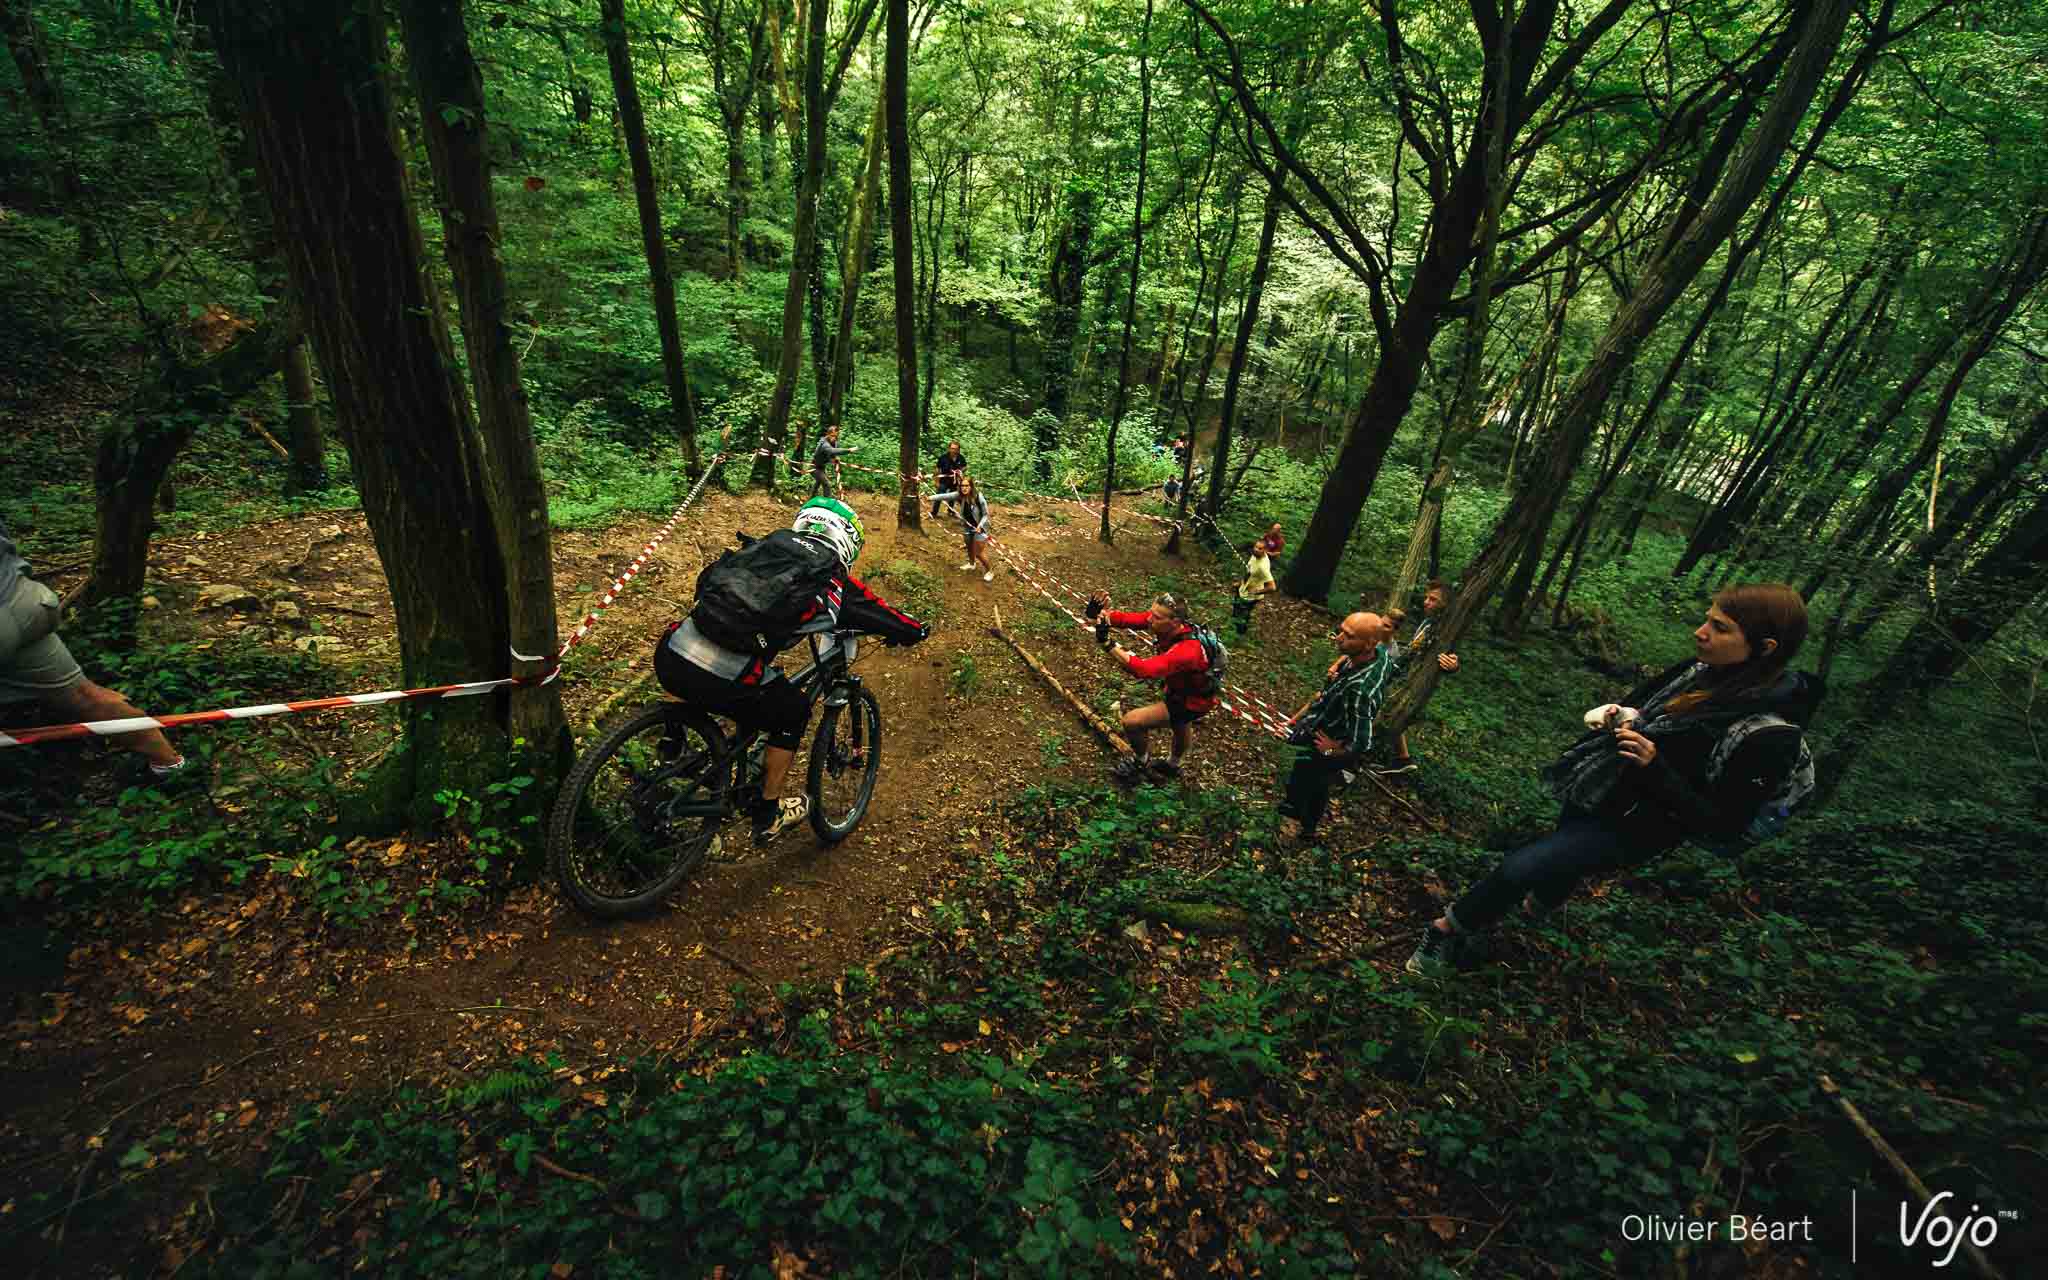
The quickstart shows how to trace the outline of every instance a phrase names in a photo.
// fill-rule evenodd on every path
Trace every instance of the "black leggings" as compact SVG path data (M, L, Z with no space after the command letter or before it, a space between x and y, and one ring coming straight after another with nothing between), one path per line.
M699 710L733 719L743 732L757 728L764 730L769 747L795 750L810 719L810 698L789 678L772 672L762 684L746 685L714 675L674 652L665 636L658 644L653 664L659 682L667 692Z

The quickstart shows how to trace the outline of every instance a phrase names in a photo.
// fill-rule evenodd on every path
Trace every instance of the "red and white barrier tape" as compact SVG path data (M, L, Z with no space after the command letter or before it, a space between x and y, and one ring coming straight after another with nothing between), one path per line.
M1127 506L1122 514L1141 518L1170 529L1176 526L1175 521ZM1077 485L1070 483L1070 489L1075 495L1074 501L1099 519L1103 509L1090 503L1080 492ZM1111 521L1114 525L1114 515Z
M153 729L170 729L326 709L375 705L415 699L477 696L499 688L545 684L558 677L558 666L542 674L432 687L349 695L306 701L268 704L157 717L148 716L37 727L0 733L0 748L35 745L48 742L95 736L113 736Z
M1290 721L1286 716L1270 717L1246 706L1245 702L1256 702L1260 706L1267 706L1262 701L1233 685L1225 685L1225 694L1218 699L1217 706L1282 740L1287 740ZM1094 624L1067 608L1031 571L1032 562L991 542L990 547L1015 572L1081 628L1093 631ZM1056 583L1060 581L1048 572L1044 575Z
M598 618L636 576L652 552L664 541L688 507L696 500L725 454L718 454L705 467L704 474L628 568L612 582L605 597L551 657L510 652L518 661L547 661L548 669L541 673L438 686L383 691L161 716L146 716L45 726L0 732L0 749L97 736L117 736L140 731L173 729L329 709L382 705L407 700L477 696L502 688L550 684L560 675L560 659L587 635Z
M625 570L611 581L604 596L590 612L586 614L555 654L554 659L558 662L588 635L603 613L640 571L646 562L673 530L685 511L695 502L726 455L721 453L714 456L705 467L701 476L682 502L655 533Z

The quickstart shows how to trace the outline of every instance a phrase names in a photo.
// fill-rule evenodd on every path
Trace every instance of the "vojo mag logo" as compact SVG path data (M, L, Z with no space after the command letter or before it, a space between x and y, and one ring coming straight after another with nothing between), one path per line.
M1910 1249L1932 1251L1932 1267L1946 1268L1966 1244L1980 1251L1987 1249L1998 1239L2001 1219L2017 1219L2017 1212L2009 1209L1987 1214L1976 1204L1970 1205L1970 1213L1957 1218L1943 1203L1952 1199L1953 1192L1945 1190L1933 1196L1921 1208L1917 1218L1912 1218L1910 1202L1901 1201L1899 1207L1899 1242Z

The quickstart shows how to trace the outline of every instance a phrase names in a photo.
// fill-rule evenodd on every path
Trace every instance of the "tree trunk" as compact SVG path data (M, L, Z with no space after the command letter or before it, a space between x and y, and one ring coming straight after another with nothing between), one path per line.
M2048 583L2048 500L2037 499L2030 511L2014 522L1945 592L1941 612L1928 611L1904 637L1884 667L1859 688L1853 703L1857 710L1830 740L1831 746L1818 763L1819 788L1814 802L1829 800L1867 743L1898 721L1902 710L1922 706L1938 686L1949 679L2008 622L2024 613Z
M663 364L677 435L684 451L687 474L694 480L703 470L698 453L696 415L684 363L676 311L675 288L667 260L664 235L644 123L623 14L623 0L599 0L603 34L621 125L624 131L632 170L644 252L648 263Z
M1144 245L1144 203L1147 174L1151 88L1149 61L1149 36L1153 15L1153 0L1147 0L1141 33L1139 58L1141 105L1137 182L1134 202L1131 268L1125 302L1118 371L1107 442L1099 540L1106 545L1112 543L1111 508L1115 485L1117 435L1127 404L1131 348L1137 295Z
M1890 512L1915 476L1938 455L1945 429L1964 383L2004 332L2010 319L2048 271L2048 217L2036 216L1992 274L1999 283L1999 292L1980 319L1976 333L1954 364L1929 417L1918 446L1902 463L1885 471L1869 487L1855 515L1851 517L1836 540L1832 553L1815 569L1806 595L1811 600L1841 555L1854 555L1857 547Z
M397 151L391 100L380 75L391 54L380 16L346 0L207 0L200 6L237 93L297 296L309 302L308 329L349 439L356 482L390 589L405 684L422 686L503 677L511 669L507 573L475 443L476 435ZM431 824L443 815L434 793L454 789L476 797L502 772L511 743L503 696L399 703L406 749L385 766L370 805L379 816Z
M1259 240L1243 300L1233 350L1227 372L1204 511L1212 521L1221 515L1224 476L1244 370L1254 339L1264 285L1268 274L1280 210L1283 179L1269 182ZM1189 443L1191 453L1194 447L1192 437Z
M225 416L237 399L259 385L276 370L282 327L272 320L242 333L230 346L197 366L165 362L151 383L125 410L111 417L101 433L94 467L95 539L89 577L74 599L83 608L142 595L159 491L170 468L200 422ZM129 647L134 639L132 610L108 617L116 646Z
M841 282L836 333L833 344L831 387L828 405L820 415L820 432L843 423L844 400L854 373L853 337L859 294L868 263L886 129L887 92L878 94L863 154L863 160L852 230L847 237L841 270Z
M1476 252L1478 227L1490 200L1484 173L1490 128L1477 128L1431 214L1429 234L1396 318L1385 329L1375 368L1301 542L1280 585L1291 595L1308 600L1326 600L1345 549L1393 439L1412 404L1434 338L1456 286ZM1507 44L1502 63L1509 82L1484 96L1521 114L1518 104L1556 17L1556 0L1533 0L1496 39ZM1509 120L1505 136L1512 139L1518 119Z
M801 365L805 302L817 250L817 206L826 160L826 123L823 99L823 78L830 0L809 0L807 44L803 70L804 158L797 184L793 255L785 291L778 370L762 432L765 447L776 448L786 435ZM758 457L752 481L772 488L780 461L775 457Z
M481 77L467 40L462 0L406 0L401 9L404 44L418 98L475 399L479 437L475 445L505 573L507 619L513 650L531 659L514 666L516 674L541 674L558 644L547 491L535 443L519 352L507 323L508 289L500 251L501 229L488 165L489 143ZM507 715L509 731L532 751L543 776L566 768L574 751L557 685L552 683L511 690Z
M65 213L77 220L78 260L87 262L98 255L98 238L85 206L84 183L71 153L70 132L60 86L49 70L42 35L34 17L32 0L0 0L0 25L28 97L42 130L51 158L55 190Z
M922 506L914 477L919 470L918 395L915 338L915 250L911 217L911 183L907 101L907 71L909 36L908 0L884 0L887 6L884 88L886 115L899 419L899 528L921 529Z
M306 341L302 331L290 338L281 356L281 372L286 395L289 456L285 495L295 496L326 489L331 482L325 466L325 434L318 410L315 385Z
M1058 446L1058 430L1068 415L1074 366L1074 346L1079 332L1090 246L1094 231L1096 192L1092 185L1077 183L1069 187L1068 214L1054 254L1050 276L1051 314L1044 346L1045 389L1037 441L1037 476L1042 482L1051 478L1051 456Z
M1460 591L1430 642L1390 701L1382 719L1389 733L1401 732L1422 709L1441 674L1432 654L1453 648L1523 550L1548 524L1608 397L1647 336L1763 192L1841 44L1852 0L1814 0L1767 58L1766 66L1784 68L1769 104L1724 180L1720 175L1751 111L1739 107L1702 161L1688 200L1667 224L1632 293L1621 306L1565 395L1541 458L1532 466L1529 480L1462 577ZM1846 106L1845 95L1838 95L1831 108ZM1815 129L1825 129L1831 117L1825 113ZM1864 52L1875 54L1875 37Z

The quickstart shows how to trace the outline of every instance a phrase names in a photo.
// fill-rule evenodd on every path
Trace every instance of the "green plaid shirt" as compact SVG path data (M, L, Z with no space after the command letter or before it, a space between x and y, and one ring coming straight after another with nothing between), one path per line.
M1326 684L1292 728L1289 741L1313 754L1315 733L1322 732L1344 744L1345 752L1352 760L1363 757L1372 748L1374 722L1394 670L1399 664L1401 651L1389 643L1381 643L1364 663L1347 663Z

